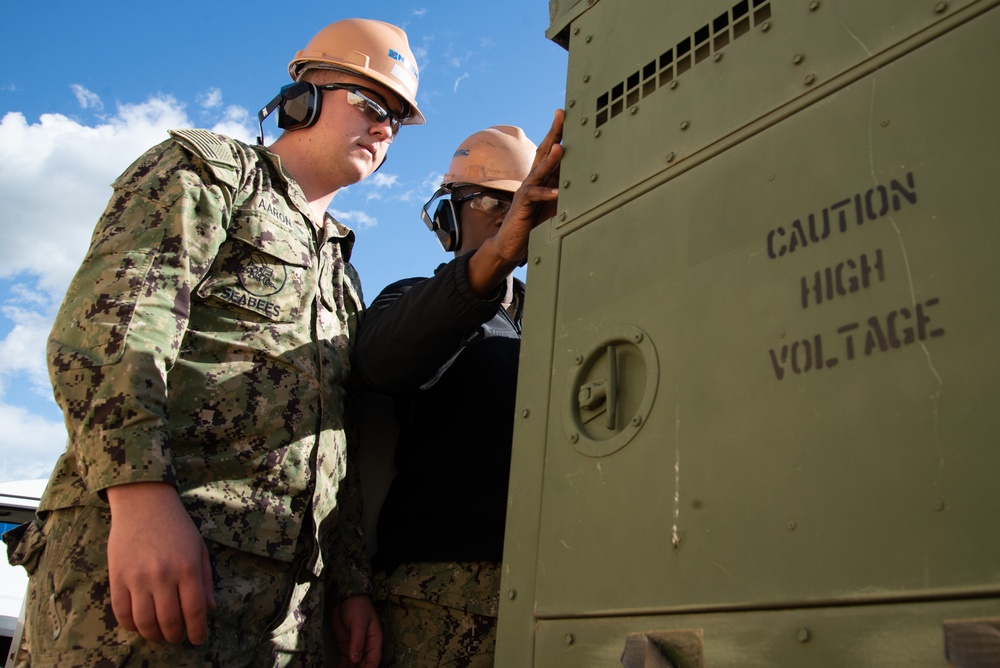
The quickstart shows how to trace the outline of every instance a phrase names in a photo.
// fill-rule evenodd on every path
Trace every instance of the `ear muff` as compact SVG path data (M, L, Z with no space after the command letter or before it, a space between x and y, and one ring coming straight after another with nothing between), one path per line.
M316 85L310 82L302 81L288 85L282 88L282 100L278 108L278 117L277 124L280 129L291 130L308 127L314 124L319 117L322 98Z
M449 199L441 199L438 204L433 216L433 229L445 251L452 252L460 246L461 238L461 229L455 204Z
M277 126L283 130L291 130L304 128L313 125L319 117L322 98L316 85L306 81L299 81L282 87L277 95L263 108L258 113L258 118L260 129L258 144L263 144L263 120L277 108L278 114Z

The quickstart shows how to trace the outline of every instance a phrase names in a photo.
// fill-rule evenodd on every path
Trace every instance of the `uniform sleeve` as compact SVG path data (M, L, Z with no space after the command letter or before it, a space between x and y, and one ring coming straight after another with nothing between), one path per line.
M88 253L69 288L48 341L47 352L50 376L57 402L62 409L79 471L89 492L94 493L111 486L140 481L164 481L176 484L166 413L166 373L178 355L188 322L192 291L211 264L223 239L231 201L228 189L214 184L209 170L170 139L139 158L114 184L114 193L95 230Z
M390 285L374 301L362 318L355 352L354 367L365 383L374 390L389 394L414 391L427 381L463 344L476 335L481 325L493 318L499 308L501 294L491 301L482 300L471 291L467 275L468 255L457 258L445 265L431 279L411 279Z

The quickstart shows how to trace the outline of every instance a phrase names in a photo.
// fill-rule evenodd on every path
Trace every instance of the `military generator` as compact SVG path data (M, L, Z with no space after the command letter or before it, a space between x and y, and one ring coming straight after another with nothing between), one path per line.
M702 668L890 666L1000 666L1000 356L992 353L1000 327L1000 214L1000 9L998 0L550 0L549 38L568 49L565 134L558 214L532 232L507 521L496 664L501 668L600 666Z

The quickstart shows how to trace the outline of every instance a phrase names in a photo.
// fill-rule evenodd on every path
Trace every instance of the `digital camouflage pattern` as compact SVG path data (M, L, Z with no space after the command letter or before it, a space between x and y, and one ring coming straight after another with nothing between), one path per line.
M57 509L84 506L108 508L100 492L110 486L143 481L165 481L176 485L183 503L207 541L282 562L293 561L303 526L309 527L311 551L305 563L311 574L332 573L335 601L370 589L361 529L337 518L360 518L360 492L355 471L347 479L346 395L351 347L363 301L357 275L349 261L355 235L328 215L315 222L300 187L283 174L277 155L204 130L184 130L144 154L114 184L114 194L96 228L86 258L69 287L48 343L50 377L70 435L67 450L60 458L38 508L41 515Z
M376 601L384 633L382 667L387 668L430 668L441 666L452 668L486 668L493 665L500 580L500 563L475 561L471 562L427 562L402 564L387 576L381 573L376 576Z
M107 510L89 506L79 506L55 511L47 518L41 543L30 537L24 542L35 545L36 553L24 565L32 572L44 573L46 577L34 578L26 603L31 666L70 668L133 666L145 668L173 667L296 666L322 666L322 590L304 570L304 554L290 564L206 541L213 567L213 585L217 606L208 616L209 642L200 645L145 642L139 635L117 625L107 594L109 589L106 547L110 524ZM309 552L308 540L299 552ZM284 615L284 622L271 629Z
M185 505L208 540L289 562L306 511L311 503L319 527L334 509L338 485L347 468L343 408L351 341L362 304L359 279L348 262L354 234L330 218L314 224L302 190L283 176L276 155L205 131L184 131L146 153L114 183L115 193L95 231L89 252L67 293L48 344L50 377L71 438L40 504L40 511L83 504L105 505L97 493L110 486L139 481L168 481L178 486Z

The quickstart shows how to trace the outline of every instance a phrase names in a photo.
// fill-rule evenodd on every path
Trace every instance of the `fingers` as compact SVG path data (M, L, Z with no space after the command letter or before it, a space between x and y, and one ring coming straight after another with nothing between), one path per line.
M138 630L133 617L131 596L128 588L112 579L110 583L112 610L119 625L128 630L134 632Z
M368 627L367 642L367 648L363 668L378 668L381 661L381 656L383 637L381 628L377 618L373 618Z
M554 114L553 122L544 138L536 150L536 162L541 158L548 154L552 146L561 143L565 113L563 109L557 109Z
M553 170L557 168L564 152L561 143L565 112L561 109L557 109L551 126L542 141L538 146L530 171L523 184L527 185L546 184L553 186L558 182L550 182Z
M350 665L354 666L359 665L364 654L366 635L366 629L359 624L356 624L351 627L350 632L349 650L348 652Z
M180 606L183 615L182 619L178 619L177 627L173 626L173 618L164 619L161 615L161 625L170 623L170 631L164 630L164 635L169 642L181 642L186 635L188 640L195 645L199 645L207 641L207 614L209 607L214 607L214 599L211 588L210 568L206 590L205 578L189 578L181 582L178 591ZM203 556L207 564L207 549Z
M202 541L202 581L207 600L207 605L209 609L213 610L217 608L214 594L214 590L212 578L212 571L211 562L207 548Z
M196 587L185 587L179 591L167 588L155 590L147 594L133 593L126 588L112 586L112 609L118 622L124 629L139 633L146 641L178 643L183 642L186 636L193 644L202 644L207 638L207 609L206 598L200 585Z

